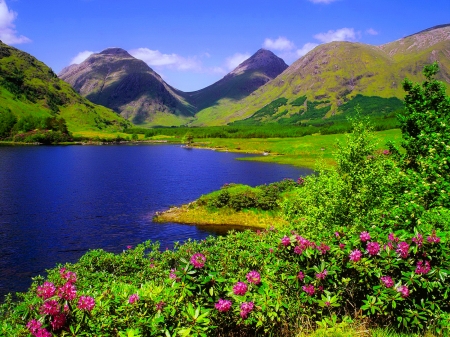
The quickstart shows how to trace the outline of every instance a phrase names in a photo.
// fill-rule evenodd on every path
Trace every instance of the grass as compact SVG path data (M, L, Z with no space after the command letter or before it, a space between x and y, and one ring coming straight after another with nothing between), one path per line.
M248 228L266 228L272 226L279 228L287 224L278 212L264 211L255 209L243 210L238 212L228 208L223 208L215 210L211 210L204 206L199 206L190 204L179 207L171 207L168 211L158 214L153 220L160 223L171 222L187 224L204 225L234 226Z
M338 141L345 141L346 134L338 134L336 135L314 135L295 138L273 138L261 139L257 138L249 139L234 139L214 138L204 139L194 144L195 147L210 148L222 151L228 151L261 154L265 153L268 155L246 158L240 158L240 160L259 161L286 164L302 167L315 168L317 161L321 160L330 165L334 165L333 153L335 152ZM401 133L399 129L393 129L374 133L379 141L378 149L385 149L385 143L388 141L394 141L398 143L401 139Z

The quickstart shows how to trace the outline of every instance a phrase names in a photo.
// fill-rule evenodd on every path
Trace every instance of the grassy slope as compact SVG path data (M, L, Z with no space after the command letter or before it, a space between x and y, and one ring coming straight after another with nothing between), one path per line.
M450 48L450 41L446 40L426 48L410 52L391 46L387 52L378 47L358 43L342 42L334 42L319 46L297 61L278 77L256 91L251 95L237 102L228 102L200 111L197 115L199 125L216 125L242 119L247 118L266 105L278 98L284 97L291 101L301 96L306 95L309 101L318 101L324 98L330 101L330 109L326 117L341 113L338 108L343 103L359 94L366 96L376 96L384 98L396 97L401 99L404 94L401 84L405 76L414 81L423 81L422 71L423 65L438 60L441 68L440 79L444 80L450 86L450 59L448 55ZM298 113L298 108L288 106L289 114ZM391 52L394 47L395 53Z
M9 109L19 117L27 114L31 114L43 117L48 117L58 115L64 118L70 131L75 132L83 130L91 130L111 132L120 130L129 123L109 109L94 104L77 94L70 85L59 79L50 68L30 55L19 50L1 43L0 48L0 109Z

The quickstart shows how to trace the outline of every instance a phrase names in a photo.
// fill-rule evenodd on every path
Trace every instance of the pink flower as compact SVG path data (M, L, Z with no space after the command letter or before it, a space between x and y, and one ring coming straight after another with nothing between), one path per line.
M161 301L156 304L156 309L159 311L161 311L164 307L166 304L165 302Z
M357 250L354 250L350 253L349 258L350 260L354 262L358 262L361 258L362 254L361 251L356 249Z
M387 251L388 247L391 251L393 249L393 245L392 242L388 242L388 243L384 245L384 249L386 249Z
M87 296L80 296L77 307L81 310L86 311L90 311L94 308L95 304L95 300L93 297Z
M339 245L340 250L341 249L345 248L345 244L341 243Z
M305 276L303 272L301 271L299 271L298 275L297 273L297 277L300 281L304 281L303 280Z
M296 240L298 244L303 251L310 247L314 247L315 245L315 244L306 239L299 235L297 235L296 238Z
M273 248L269 248L269 252L272 253L274 252L274 249Z
M394 283L391 277L389 276L383 276L380 278L381 280L387 288L390 288L394 286Z
M419 233L418 232L417 236L413 237L412 240L419 248L422 247L423 243L423 236Z
M298 255L302 254L303 251L301 247L299 246L295 246L294 251L295 254L300 254Z
M324 303L326 304L325 305L328 307L332 304L328 301Z
M429 261L418 261L415 272L417 274L427 274L431 269L431 267Z
M297 179L297 183L300 185L303 185L305 181L304 180L302 177L300 177Z
M60 307L59 303L55 300L49 300L45 302L44 303L40 308L40 313L44 315L54 315L58 313L59 313Z
M245 292L246 294L248 288L246 284L243 282L237 282L233 287L233 293L236 295L245 295Z
M281 240L281 242L285 247L289 245L290 243L290 238L286 236L284 236Z
M390 151L388 150L383 150L383 155L389 155L390 153Z
M314 294L315 290L314 286L310 284L309 285L305 285L302 287L303 291L305 291L308 295L312 296Z
M68 281L61 287L59 287L57 292L58 296L62 299L69 300L73 300L76 296L76 288L74 284Z
M199 253L197 253L193 255L190 260L191 264L195 267L193 268L201 268L205 265L206 259L206 258L203 254Z
M252 302L243 302L240 307L241 311L240 312L240 316L244 319L246 319L249 313L253 310L254 306L254 303Z
M316 273L316 278L320 280L326 279L324 278L327 276L328 272L325 268L323 271L318 273L317 275Z
M60 277L71 283L75 283L77 281L77 277L76 273L69 271L66 272L66 268L61 268L60 271Z
M403 286L399 286L396 290L398 291L396 292L400 292L402 297L405 298L409 296L409 290L406 285L401 285Z
M50 322L51 325L53 330L55 331L60 329L63 328L66 322L66 316L62 313L58 313L53 316Z
M250 271L246 276L248 282L256 285L260 283L261 281L260 274L256 271Z
M319 247L318 245L317 248L321 253L323 255L327 253L330 249L331 248L327 245L323 243L321 243Z
M373 256L378 254L380 250L380 246L379 243L375 242L371 242L367 243L367 250L369 254Z
M52 337L52 334L50 332L43 328L40 329L36 332L35 337Z
M232 302L228 300L219 299L219 300L215 305L215 307L218 311L222 312L226 312L231 308Z
M362 232L361 232L360 236L360 240L363 242L365 242L371 240L370 234L366 231Z
M440 242L440 238L436 236L436 233L434 229L432 232L432 235L427 237L427 240L428 242L433 244L434 243L438 243Z
M127 249L130 250L132 249L132 245L127 245Z
M175 273L176 269L171 269L169 274L169 278L172 279L176 279L177 277Z
M388 240L394 242L398 242L399 240L400 239L396 237L394 233L390 233L388 236Z
M336 238L340 238L340 236L339 232L335 232L334 234Z
M402 258L407 258L408 254L409 248L410 247L408 243L404 242L400 242L397 246L396 252L399 253Z
M138 301L139 301L139 295L137 294L132 294L129 298L128 302L130 303L128 304L133 304Z
M45 300L54 296L56 291L56 289L53 283L49 282L44 282L44 284L43 285L38 287L37 290L37 296Z
M41 330L42 324L39 320L33 319L27 323L27 328L33 336L34 335L35 335L40 328Z

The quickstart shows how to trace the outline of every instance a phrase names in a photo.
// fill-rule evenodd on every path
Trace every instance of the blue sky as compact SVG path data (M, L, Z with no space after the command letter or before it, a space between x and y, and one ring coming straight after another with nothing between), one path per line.
M339 40L344 40L377 45L393 41L405 36L436 25L450 23L450 0L291 0L256 1L252 0L67 0L0 0L0 40L27 52L38 58L58 73L64 67L74 62L80 62L92 52L98 52L109 47L120 47L127 50L134 56L144 60L171 85L183 91L191 91L203 88L215 82L260 48L271 50L290 64L318 44Z

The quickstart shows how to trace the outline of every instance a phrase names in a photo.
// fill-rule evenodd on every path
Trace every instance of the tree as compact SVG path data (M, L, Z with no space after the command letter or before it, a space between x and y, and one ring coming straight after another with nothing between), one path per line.
M188 145L188 146L192 145L194 138L193 134L191 132L187 132L183 138L182 142Z
M433 77L439 72L439 65L435 62L434 64L425 66L423 72L426 79L422 84L414 83L407 79L403 83L403 87L406 92L405 101L405 110L398 115L403 139L402 145L406 151L404 163L404 168L410 178L408 192L419 196L421 203L425 209L440 206L449 207L450 193L450 99L445 92L445 85Z
M15 115L8 109L4 110L6 111L0 112L0 139L6 138L10 136L11 135L11 131L16 123L17 119Z

